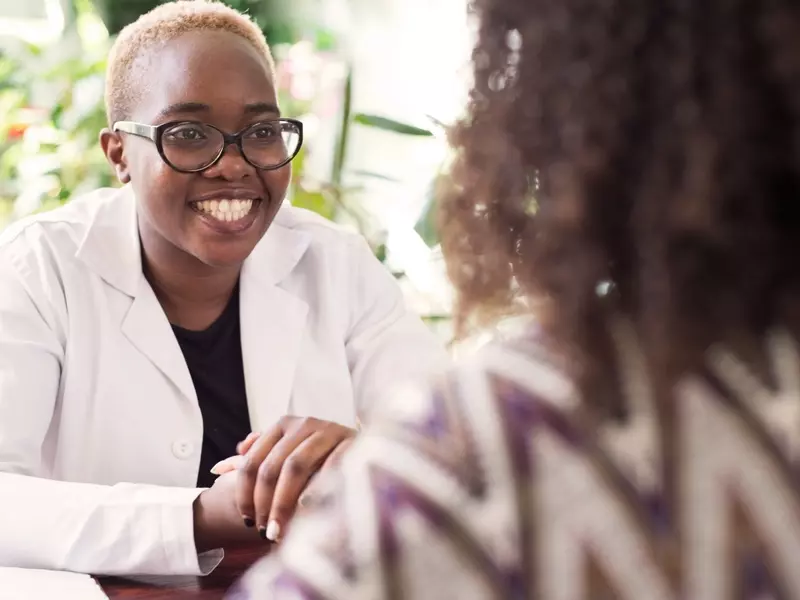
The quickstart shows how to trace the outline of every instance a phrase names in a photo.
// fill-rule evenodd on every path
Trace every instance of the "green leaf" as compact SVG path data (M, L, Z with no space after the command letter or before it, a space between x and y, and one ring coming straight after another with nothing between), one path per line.
M324 193L320 192L310 192L298 186L295 190L292 200L292 205L297 207L306 209L316 213L331 221L335 215L336 206L330 202Z
M382 263L386 262L387 256L387 245L383 243L378 245L372 250L377 259Z
M424 315L420 317L424 322L432 324L452 321L452 317L450 315L442 314L432 314L430 315Z
M400 181L396 178L378 173L372 171L359 169L352 170L352 174L368 178L377 179L393 183L400 183Z
M61 127L61 118L65 110L65 106L62 102L58 102L52 107L50 114L50 119L57 127Z
M348 66L343 93L342 110L340 123L333 160L331 179L331 183L336 187L341 185L344 172L348 144L352 102L352 92L353 74L352 67Z
M332 32L325 30L318 30L316 33L316 37L315 44L318 51L330 51L336 49L336 36Z
M354 121L359 124L370 127L405 135L424 137L432 137L434 134L429 130L407 124L382 116L363 113L359 113L354 116Z
M439 243L438 230L436 224L437 205L436 198L436 181L431 186L426 203L425 207L414 228L417 233L429 248L435 248Z
M43 52L43 47L33 43L25 43L24 46L26 52L35 57L41 56Z
M435 117L433 115L427 114L426 117L433 123L443 131L447 131L449 128L446 124Z
M57 201L62 204L68 201L71 194L70 190L62 187L58 192L57 197Z

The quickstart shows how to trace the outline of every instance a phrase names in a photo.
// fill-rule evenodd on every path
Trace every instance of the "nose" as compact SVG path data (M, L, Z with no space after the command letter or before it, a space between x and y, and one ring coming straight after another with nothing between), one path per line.
M202 172L204 176L211 178L222 178L229 181L235 181L240 180L252 174L253 168L243 157L239 149L235 143L231 143L226 145L220 158L214 165Z

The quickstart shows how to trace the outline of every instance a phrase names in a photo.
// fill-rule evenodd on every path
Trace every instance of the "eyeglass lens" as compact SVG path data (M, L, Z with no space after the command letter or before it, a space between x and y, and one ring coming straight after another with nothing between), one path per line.
M189 171L201 169L210 165L220 154L225 143L223 135L220 131L210 125L194 122L184 122L173 125L162 133L162 150L167 161L177 169ZM300 133L296 124L286 121L269 121L254 124L242 133L242 150L246 159L255 166L266 169L276 167L284 163L297 152L300 141Z

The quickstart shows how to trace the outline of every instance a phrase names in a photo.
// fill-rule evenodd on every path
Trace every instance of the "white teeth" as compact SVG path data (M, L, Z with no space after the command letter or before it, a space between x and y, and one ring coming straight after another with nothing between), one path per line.
M198 202L195 205L199 211L209 215L215 219L224 222L235 222L247 216L251 210L253 205L253 199L247 199L243 200L235 199L230 200L224 199Z

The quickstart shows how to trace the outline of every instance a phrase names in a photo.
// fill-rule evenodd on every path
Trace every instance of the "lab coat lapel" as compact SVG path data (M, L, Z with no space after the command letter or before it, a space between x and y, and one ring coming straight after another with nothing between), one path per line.
M122 324L122 331L129 341L157 367L176 387L185 397L197 403L196 392L185 359L169 322L154 292L144 276L142 276L137 292Z
M240 291L241 335L247 396L252 430L267 429L288 411L295 374L300 355L308 310L308 304L280 286L280 282L299 262L310 241L307 234L291 229L277 219L245 263L241 274Z
M187 365L167 318L151 287L143 275L135 200L131 188L127 186L118 190L103 190L103 197L97 198L97 210L77 253L77 258L83 261L107 283L130 298L130 304L122 319L121 328L127 339L161 371L185 397L196 402L196 394Z

